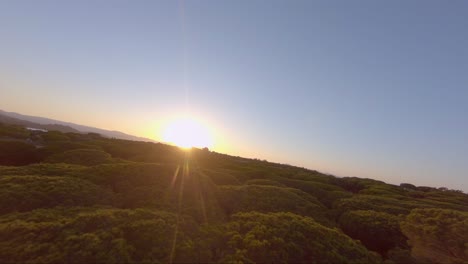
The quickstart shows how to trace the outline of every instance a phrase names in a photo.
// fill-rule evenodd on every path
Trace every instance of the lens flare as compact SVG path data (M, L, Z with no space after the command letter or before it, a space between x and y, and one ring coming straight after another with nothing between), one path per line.
M175 120L167 125L163 131L162 138L165 142L173 144L183 148L189 148L196 147L201 148L206 147L210 148L213 144L213 140L210 131L204 126L199 122L193 119L189 118L184 118Z

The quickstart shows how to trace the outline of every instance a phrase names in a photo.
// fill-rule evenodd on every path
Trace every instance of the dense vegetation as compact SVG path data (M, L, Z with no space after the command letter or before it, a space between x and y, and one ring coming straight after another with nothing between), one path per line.
M407 183L397 186L370 179L340 178L301 168L262 161L229 156L198 149L184 151L168 145L103 138L97 134L88 134L30 131L18 126L0 124L0 262L31 262L38 263L63 262L90 263L165 262L309 263L468 263L468 196L462 192L445 188L418 187Z

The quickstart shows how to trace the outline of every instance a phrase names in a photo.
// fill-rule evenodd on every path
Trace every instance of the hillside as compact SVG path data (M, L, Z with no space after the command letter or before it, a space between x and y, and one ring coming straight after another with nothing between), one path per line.
M404 183L398 186L374 180L351 177L341 178L302 168L221 154L204 149L183 150L166 144L106 138L96 134L30 131L21 126L0 124L0 263L22 262L43 263L61 262L78 263L166 262L306 263L468 263L468 195L460 191L420 186Z
M154 140L142 137L133 136L119 131L114 131L108 130L66 122L47 118L32 116L24 115L17 113L0 110L0 122L7 124L11 124L20 125L28 127L42 128L42 129L59 131L65 133L69 132L84 133L97 133L105 137L129 140L150 142L154 142Z
M40 124L25 120L20 119L6 115L5 116L1 110L0 111L0 123L12 125L16 125L33 128L48 130L59 131L65 133L72 132L76 133L80 133L81 132L68 126L57 124L52 122L50 123L44 124Z

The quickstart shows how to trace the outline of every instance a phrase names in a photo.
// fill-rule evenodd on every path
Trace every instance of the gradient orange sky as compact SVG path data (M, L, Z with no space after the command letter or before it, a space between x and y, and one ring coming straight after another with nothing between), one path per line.
M369 177L397 184L403 182L468 190L468 123L466 119L468 112L468 30L467 1L395 1L379 2L366 0L352 3L348 1L132 1L109 0L97 1L25 1L0 1L0 109L51 118L158 139L162 124L178 116L186 114L203 121L216 136L213 151L292 164L344 176Z

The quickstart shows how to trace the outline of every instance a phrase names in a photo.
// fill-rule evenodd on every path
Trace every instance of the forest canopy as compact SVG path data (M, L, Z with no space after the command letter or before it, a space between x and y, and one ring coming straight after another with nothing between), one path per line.
M31 131L19 126L0 124L0 249L0 263L22 262L43 263L68 262L72 263L175 262L250 263L468 263L468 195L458 190L418 186L408 183L393 185L370 179L351 177L338 177L298 167L230 156L203 149L184 150L164 144L113 139L91 134Z

